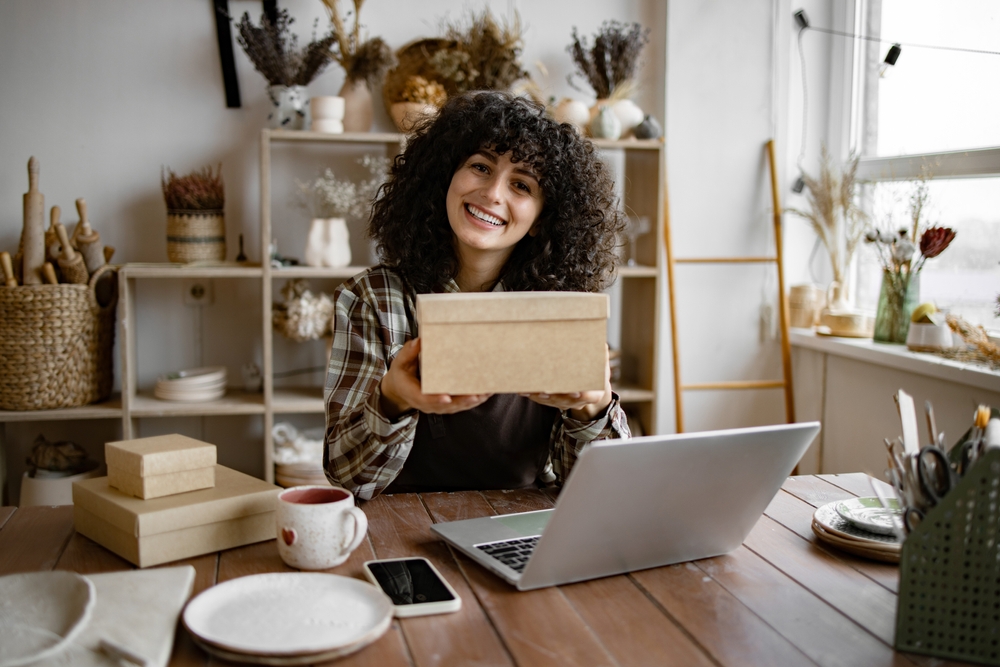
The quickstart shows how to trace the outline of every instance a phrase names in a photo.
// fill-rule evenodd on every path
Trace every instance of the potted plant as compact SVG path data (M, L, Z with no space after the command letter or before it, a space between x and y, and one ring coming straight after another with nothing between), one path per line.
M339 95L345 99L344 130L350 132L365 132L371 129L373 117L372 91L396 61L394 54L385 41L379 37L361 38L360 12L365 0L353 0L353 28L348 32L339 9L339 0L322 0L329 13L335 39L331 56L345 71L345 80Z
M167 209L167 253L169 261L184 263L209 260L222 261L226 255L224 212L224 186L220 163L214 171L210 166L180 177L167 167L161 175L161 184Z
M649 31L637 23L627 24L613 20L604 22L595 36L591 47L586 39L579 36L574 26L572 33L572 43L567 47L577 71L567 77L569 84L580 91L574 80L574 74L583 77L597 95L597 101L591 109L590 131L593 136L601 138L616 138L627 135L644 120L644 113L630 98L635 90L635 78L643 48L648 42Z
M298 46L298 37L289 31L294 20L285 9L279 9L275 21L271 23L266 14L261 15L260 26L255 26L250 22L249 13L245 13L237 25L239 33L236 39L256 68L269 82L268 93L274 108L269 116L270 128L297 129L309 129L308 105L309 99L306 87L332 60L331 47L336 41L336 35L332 32L320 39L314 39L301 50Z
M389 165L388 159L366 155L358 161L371 173L371 178L357 183L350 180L337 178L333 171L328 168L312 181L297 183L297 204L312 216L305 252L305 263L310 266L321 267L342 267L351 264L351 252L346 218L366 218L372 202L379 188L386 179Z

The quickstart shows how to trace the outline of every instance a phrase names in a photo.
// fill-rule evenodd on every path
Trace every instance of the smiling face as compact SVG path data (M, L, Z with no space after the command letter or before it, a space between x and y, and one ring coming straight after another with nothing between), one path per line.
M499 155L486 148L471 155L454 173L447 195L446 206L459 263L482 262L494 263L497 273L512 252L515 245L532 229L542 210L544 198L537 176L524 164L511 162L508 154Z

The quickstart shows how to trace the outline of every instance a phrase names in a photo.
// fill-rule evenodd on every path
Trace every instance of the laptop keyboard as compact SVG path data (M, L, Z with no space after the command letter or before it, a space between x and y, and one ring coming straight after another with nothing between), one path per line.
M530 537L478 545L475 547L506 565L519 573L522 572L531 554L539 540L540 535Z

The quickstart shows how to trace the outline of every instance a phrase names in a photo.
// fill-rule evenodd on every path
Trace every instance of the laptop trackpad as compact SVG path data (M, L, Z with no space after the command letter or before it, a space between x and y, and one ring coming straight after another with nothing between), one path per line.
M514 514L494 516L490 518L499 522L515 531L521 536L529 536L540 535L544 530L554 510L543 510L530 512Z

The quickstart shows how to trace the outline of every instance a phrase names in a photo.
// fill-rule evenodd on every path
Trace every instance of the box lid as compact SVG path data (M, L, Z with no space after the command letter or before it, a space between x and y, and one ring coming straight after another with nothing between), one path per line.
M491 292L487 293L461 293L419 294L416 298L417 319L419 323L454 323L483 322L576 320L607 319L609 315L609 299L607 294L579 292Z
M128 495L108 486L106 477L94 478L73 484L73 502L129 534L139 537L248 516L275 510L280 487L217 464L215 473L216 485L211 488L145 500Z
M216 446L179 434L169 434L160 436L105 443L105 461L108 466L141 477L164 474L214 466L216 462Z

